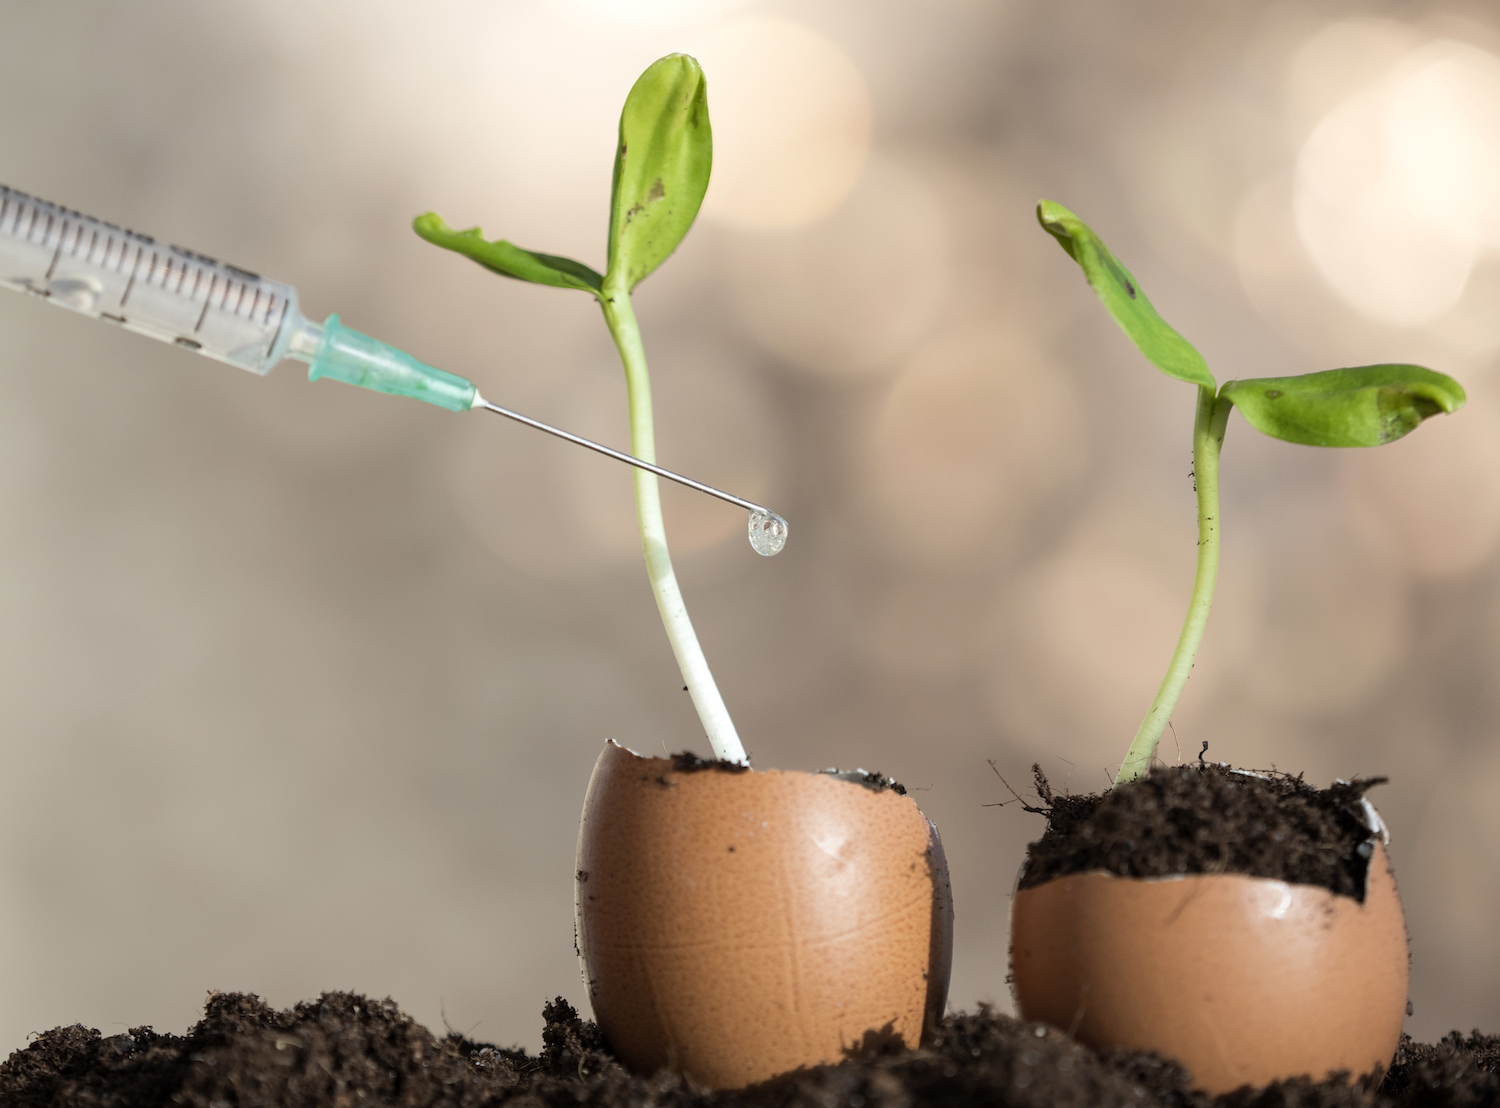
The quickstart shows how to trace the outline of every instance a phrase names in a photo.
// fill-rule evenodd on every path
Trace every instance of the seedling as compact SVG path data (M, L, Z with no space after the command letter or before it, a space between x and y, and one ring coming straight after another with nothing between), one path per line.
M414 230L430 243L458 252L497 274L525 281L586 292L597 299L625 370L633 456L655 463L654 428L647 361L631 301L631 291L675 250L695 219L708 185L713 155L704 76L695 59L676 53L656 61L634 84L622 110L613 175L605 273L570 258L522 249L505 240L487 241L478 227L456 232L436 213L421 214L414 222ZM649 577L671 646L716 758L739 763L749 762L708 666L685 607L668 552L657 476L636 468L634 482L638 520ZM775 553L785 541L786 525L779 517L751 518L751 542L760 553Z
M1114 783L1120 784L1145 774L1190 672L1208 619L1219 559L1218 467L1229 411L1236 406L1252 427L1274 438L1301 444L1330 447L1381 446L1405 436L1433 414L1454 412L1466 402L1463 388L1448 376L1417 365L1385 364L1329 370L1299 376L1232 380L1219 387L1198 351L1159 316L1135 279L1088 226L1061 205L1043 200L1038 207L1038 220L1080 267L1102 303L1147 359L1169 376L1197 386L1198 398L1193 436L1193 469L1196 485L1199 536L1196 571L1185 622L1161 685L1130 746Z

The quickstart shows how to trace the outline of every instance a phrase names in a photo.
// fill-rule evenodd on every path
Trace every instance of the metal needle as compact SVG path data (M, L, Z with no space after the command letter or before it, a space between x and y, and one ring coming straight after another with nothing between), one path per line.
M770 509L619 451L489 402L476 392L472 408L482 408L618 460L746 509L778 518Z

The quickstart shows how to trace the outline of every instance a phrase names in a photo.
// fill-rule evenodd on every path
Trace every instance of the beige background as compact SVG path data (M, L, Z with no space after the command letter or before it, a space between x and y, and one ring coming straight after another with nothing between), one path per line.
M1386 360L1422 360L1465 381L1470 407L1389 449L1341 455L1262 440L1235 416L1225 448L1222 596L1174 727L1183 753L1306 772L1312 781L1377 772L1412 934L1414 1034L1500 1025L1500 750L1496 741L1500 507L1500 312L1500 24L1489 5L1316 3L622 0L114 4L0 0L0 182L296 284L306 305L471 378L494 400L623 446L625 393L598 312L584 296L503 281L417 240L408 223L421 210L601 265L614 118L635 74L674 48L703 58L716 127L718 169L701 226L636 296L655 373L662 462L776 506L793 524L786 553L765 561L747 549L742 512L693 494L668 493L669 526L689 607L752 756L763 766L861 765L903 778L945 832L958 904L954 1005L1007 1005L1007 895L1035 819L1010 806L987 758L1018 783L1034 759L1074 790L1103 785L1153 691L1185 604L1194 550L1188 442L1194 396L1135 355L1031 214L1043 194L1089 218L1224 380ZM0 329L0 1050L58 1023L184 1029L210 989L252 990L281 1006L335 987L391 995L422 1022L537 1048L545 998L583 999L572 947L572 855L582 790L606 735L644 751L705 746L673 666L639 562L625 469L516 426L305 380L294 364L263 380L3 292Z

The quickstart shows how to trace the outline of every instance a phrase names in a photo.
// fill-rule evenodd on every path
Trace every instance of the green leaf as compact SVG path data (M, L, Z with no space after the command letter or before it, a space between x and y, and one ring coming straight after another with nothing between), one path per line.
M436 213L429 212L417 217L413 223L414 230L425 240L468 257L491 271L520 280L558 287L579 289L600 296L603 279L597 271L573 259L531 251L517 247L505 240L487 241L478 227L456 232Z
M632 87L622 111L612 191L606 283L629 291L663 262L677 247L696 217L708 185L712 159L712 139L703 73L695 59L683 54L671 54L652 64Z
M1095 233L1074 214L1059 204L1044 200L1038 204L1037 215L1042 227L1056 238L1065 250L1083 270L1087 280L1111 315L1144 355L1161 370L1174 378L1212 389L1217 385L1199 352L1159 316L1133 276L1112 254Z
M1329 370L1300 376L1229 381L1220 394L1234 403L1253 427L1269 436L1300 444L1333 447L1379 446L1403 437L1432 415L1457 411L1467 400L1463 388L1448 376L1417 365L1385 364Z

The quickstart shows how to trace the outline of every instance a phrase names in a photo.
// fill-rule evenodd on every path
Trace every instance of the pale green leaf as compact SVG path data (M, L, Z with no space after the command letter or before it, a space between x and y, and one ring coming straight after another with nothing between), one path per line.
M1084 272L1086 278L1104 306L1144 355L1161 370L1174 378L1212 389L1216 387L1214 379L1198 351L1160 317L1132 275L1113 255L1098 236L1072 212L1058 204L1045 200L1038 203L1037 216L1043 228L1053 235Z
M1300 376L1229 381L1220 394L1233 402L1252 426L1271 437L1301 444L1332 447L1359 447L1383 445L1405 436L1426 419L1439 413L1451 413L1462 407L1466 399L1463 388L1452 378L1419 365L1386 364L1329 370Z
M708 185L712 159L712 139L704 77L696 60L684 54L671 54L652 64L635 83L622 110L612 189L606 284L629 291L663 262L673 252L695 220Z
M520 280L552 286L577 289L600 295L603 278L589 266L569 258L521 249L504 240L486 241L478 227L457 231L449 227L439 215L429 212L416 218L413 223L414 230L425 240L468 257L491 271Z

